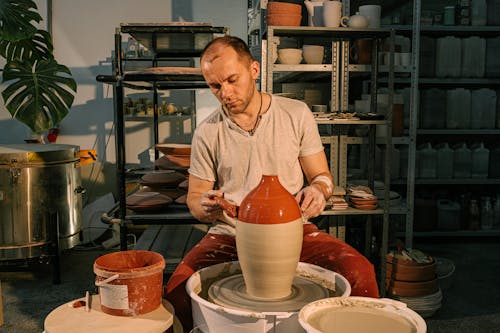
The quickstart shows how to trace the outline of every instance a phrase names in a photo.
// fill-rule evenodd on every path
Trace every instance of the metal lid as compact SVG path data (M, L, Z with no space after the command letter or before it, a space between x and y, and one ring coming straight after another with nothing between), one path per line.
M44 164L49 164L71 163L79 160L79 153L80 147L75 145L51 144L0 144L0 166L4 165L21 164L37 165Z

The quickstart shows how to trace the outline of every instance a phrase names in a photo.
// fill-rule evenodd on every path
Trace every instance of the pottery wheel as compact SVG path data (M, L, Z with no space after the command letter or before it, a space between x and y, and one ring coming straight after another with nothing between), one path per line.
M209 300L215 304L234 309L255 311L260 312L291 312L298 311L307 304L316 300L329 297L329 293L328 289L304 277L298 276L295 277L292 284L292 291L290 295L286 297L278 299L266 299L254 297L246 293L246 289L242 273L221 279L215 282L209 287L208 294Z

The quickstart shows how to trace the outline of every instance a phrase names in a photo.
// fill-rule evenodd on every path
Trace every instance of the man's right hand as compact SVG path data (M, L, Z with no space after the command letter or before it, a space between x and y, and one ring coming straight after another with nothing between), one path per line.
M223 198L224 192L220 190L210 190L204 193L203 193L201 197L200 204L202 208L203 216L203 221L208 222L213 222L218 219L222 218L222 209L219 204L219 202L214 198Z

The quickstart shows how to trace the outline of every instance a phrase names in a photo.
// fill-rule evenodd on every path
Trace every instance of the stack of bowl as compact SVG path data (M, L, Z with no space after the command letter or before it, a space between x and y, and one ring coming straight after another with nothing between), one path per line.
M429 256L424 260L417 261L402 255L391 253L386 256L386 288L387 292L390 297L406 303L409 307L423 316L427 317L433 314L441 307L442 296L436 273L436 260Z
M285 2L269 1L267 7L267 13L266 18L268 26L300 26L301 21L302 17L301 13L302 11L302 6L298 4L289 3Z

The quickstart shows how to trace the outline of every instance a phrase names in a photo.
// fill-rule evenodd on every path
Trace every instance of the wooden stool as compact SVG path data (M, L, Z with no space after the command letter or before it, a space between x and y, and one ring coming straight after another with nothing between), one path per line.
M84 302L85 298L77 299L64 304L53 310L46 318L44 324L45 333L86 333L95 332L106 333L110 332L133 333L139 332L150 333L162 333L166 331L173 325L174 319L174 311L172 305L167 301L163 299L163 304L153 311L145 314L129 317L123 316L114 316L102 312L101 308L99 295L92 295L91 301L90 311L87 312L85 306L74 308L73 303L80 300Z

